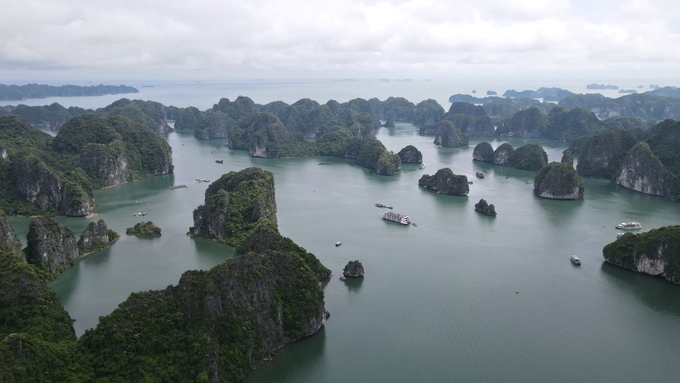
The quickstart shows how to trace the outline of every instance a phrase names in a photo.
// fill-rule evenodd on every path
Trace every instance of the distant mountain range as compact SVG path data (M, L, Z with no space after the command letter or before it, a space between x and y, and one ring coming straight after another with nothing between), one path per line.
M73 85L53 86L42 84L10 85L0 84L0 101L11 101L28 99L33 98L59 97L90 96L99 96L113 94L139 93L139 90L133 87L122 85L117 86L100 84L95 86L81 86Z

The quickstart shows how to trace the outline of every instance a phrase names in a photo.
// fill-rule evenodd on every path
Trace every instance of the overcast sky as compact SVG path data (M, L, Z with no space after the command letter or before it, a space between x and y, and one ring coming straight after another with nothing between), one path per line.
M381 76L391 74L415 77L436 77L454 73L482 76L488 73L530 76L537 73L575 77L583 73L601 73L642 78L671 80L680 78L680 0L490 0L460 1L426 0L382 1L360 0L173 0L155 1L133 0L1 0L2 20L0 24L0 81L6 83L14 76L43 78L47 76L70 78L83 76L95 79L118 78L161 79L222 77L226 75L260 77L276 75L319 76Z

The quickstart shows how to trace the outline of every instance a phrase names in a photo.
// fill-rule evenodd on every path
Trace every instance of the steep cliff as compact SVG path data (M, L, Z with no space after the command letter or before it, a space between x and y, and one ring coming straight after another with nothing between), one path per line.
M455 175L450 168L441 168L432 176L424 174L418 182L419 186L428 188L442 194L458 196L466 196L469 192L469 186L467 178L465 175Z
M251 167L238 172L231 172L224 175L210 185L205 192L205 203L194 210L194 225L190 229L191 235L206 238L215 239L231 245L237 247L245 240L254 228L259 220L264 219L276 222L276 206L273 174L259 168Z
M494 151L491 145L487 142L482 142L475 146L473 153L473 160L494 163Z
M0 210L0 251L6 251L10 255L14 256L18 261L22 263L26 261L25 256L22 249L22 245L15 233L12 227L4 214Z
M496 217L497 215L496 211L495 210L495 206L492 204L488 204L488 202L484 199L480 199L480 201L474 206L476 211L480 212L484 214L492 217Z
M373 170L376 174L383 175L394 175L396 171L401 170L401 160L398 155L393 154L387 151L383 144L378 140L371 140L367 142L363 142L356 158L356 164Z
M527 109L521 110L512 115L507 121L498 128L497 132L499 136L529 138L542 138L546 137L549 122L548 117L535 107L532 107Z
M467 134L461 132L454 123L448 120L444 120L430 125L424 126L420 128L420 134L425 135L436 135L434 142L435 145L440 145L446 147L453 147L464 146L468 144L469 138Z
M453 102L444 118L450 121L464 133L470 136L481 136L486 137L497 136L491 118L487 116L484 107L465 102Z
M318 154L318 150L314 143L307 141L301 133L292 133L288 131L278 117L268 112L261 112L239 120L228 132L229 144L229 149L248 150L253 157L276 158L309 156Z
M494 151L493 162L494 164L504 166L510 166L510 158L514 155L515 150L511 145L507 143L503 143Z
M662 163L654 154L647 143L643 142L638 142L628 153L624 160L620 171L616 177L614 182L619 185L640 192L653 195L664 196L671 196L671 181L672 177Z
M29 225L29 230L27 237L26 258L28 262L43 270L47 271L52 277L56 277L68 267L72 265L79 256L79 252L74 233L67 227L61 225L52 218L44 217L32 219Z
M583 199L584 195L584 189L582 185L581 180L577 172L570 166L561 162L552 162L537 170L534 181L534 187L538 196L543 198L567 200Z
M564 163L573 168L574 158L572 151L568 149L567 149L562 152L564 154L563 155L560 162Z
M639 234L628 233L603 248L603 255L605 260L610 263L630 270L656 276L661 276L671 283L680 284L680 226L667 226Z
M228 137L229 130L235 124L234 120L228 117L222 111L217 111L210 113L206 116L199 117L194 123L194 137L205 140L210 139L224 138ZM188 119L193 116L190 115L184 118ZM187 123L185 120L183 123Z
M444 119L445 111L443 107L434 99L430 99L419 102L416 106L416 114L412 123L416 126L422 126L431 125L435 123Z
M84 177L75 172L70 173L70 179L63 173L50 166L40 153L32 149L17 153L13 161L13 176L15 180L16 190L23 200L34 203L43 211L57 211L68 216L84 216L90 213L94 205L94 198L91 190L83 180ZM71 179L76 179L82 182L75 182Z
M623 161L630 149L635 145L636 141L630 133L619 129L615 129L587 139L580 146L579 150L580 154L577 169L582 176L610 179L614 178L620 172Z
M80 238L77 243L80 255L84 255L104 249L110 246L113 242L119 238L119 235L113 231L108 229L108 227L104 221L100 219L98 222L90 222L87 226L81 233Z

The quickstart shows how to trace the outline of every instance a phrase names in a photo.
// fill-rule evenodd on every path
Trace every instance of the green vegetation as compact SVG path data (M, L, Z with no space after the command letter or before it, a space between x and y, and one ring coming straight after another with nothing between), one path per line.
M458 196L466 196L469 192L469 186L467 178L465 175L460 175L454 174L450 168L441 168L432 176L426 174L422 176L418 183L419 186L428 188L442 194Z
M579 175L573 167L561 162L552 162L539 169L536 173L534 181L534 188L540 197L555 199L582 199L584 191Z
M563 151L563 155L560 162L564 163L571 167L573 167L574 159L573 153L568 149Z
M150 221L144 221L136 224L132 227L126 229L126 235L145 236L156 236L161 235L161 228L157 226Z
M252 156L272 158L309 156L318 154L318 150L314 143L307 141L301 133L292 133L288 131L278 117L270 113L262 112L239 120L228 132L229 142L230 149L248 150Z
M137 100L130 100L123 98L115 102L104 108L96 110L96 113L105 117L110 117L121 116L141 124L145 126L153 132L160 134L166 134L170 129L167 123L167 119L164 106L158 102Z
M475 146L473 153L473 160L493 163L494 159L494 151L491 145L487 142L482 142Z
M653 229L646 233L636 234L628 233L603 248L603 256L606 261L615 265L634 271L643 271L638 269L639 262L643 258L662 264L662 276L670 282L680 284L680 226L667 226L656 229Z
M636 141L630 133L619 129L608 131L587 139L583 143L579 148L580 154L577 170L582 176L599 178L612 179L620 173L623 161L631 148L635 145Z
M349 154L348 150L352 146L351 143L356 140L359 142L364 142L359 139L354 137L348 129L344 128L340 128L340 129L326 133L319 138L316 142L319 149L319 154L324 156L345 157L356 157Z
M80 216L87 214L92 207L92 190L155 175L164 174L172 171L170 146L163 139L141 125L121 117L106 118L94 115L87 115L73 118L65 124L55 138L29 125L27 121L15 115L0 116L0 147L7 149L7 159L0 159L0 207L9 214L34 215L48 213Z
M81 232L80 237L77 243L79 252L81 256L100 251L109 247L117 240L120 238L120 235L114 231L108 228L106 224L102 219L97 222L90 222L85 229Z
M421 152L417 148L412 145L408 145L401 149L397 155L398 155L402 163L422 163L423 156Z
M548 161L547 155L540 144L527 144L516 149L509 159L509 166L517 169L535 171L546 165Z

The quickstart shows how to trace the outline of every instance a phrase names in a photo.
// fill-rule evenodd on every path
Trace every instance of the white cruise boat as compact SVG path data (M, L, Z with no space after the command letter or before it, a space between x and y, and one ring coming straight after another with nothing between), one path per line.
M623 222L614 226L618 229L627 230L635 230L642 229L642 225L638 222L632 221L626 221L628 222Z
M392 211L388 211L381 214L383 219L399 223L404 225L408 225L411 223L410 220L409 216L403 215Z

